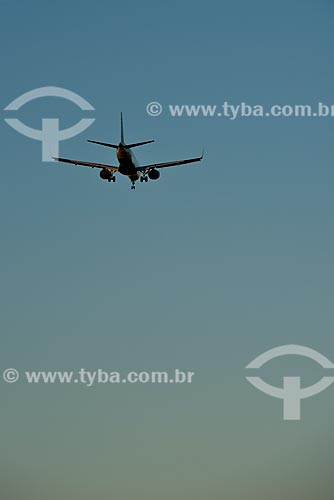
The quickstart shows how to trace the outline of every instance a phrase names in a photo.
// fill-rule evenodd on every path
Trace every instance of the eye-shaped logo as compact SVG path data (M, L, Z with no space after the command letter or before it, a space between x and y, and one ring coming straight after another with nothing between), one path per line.
M259 377L246 377L247 380L255 387L266 394L283 400L284 408L284 420L301 420L301 400L315 396L329 387L334 381L334 377L323 377L320 381L313 385L305 388L301 388L301 377L283 377L283 387L281 388L270 385L265 382ZM267 362L278 357L288 355L297 355L309 358L315 361L325 369L334 369L334 364L323 355L312 349L297 345L287 345L275 348L264 353L259 356L246 367L248 369L259 369Z
M35 140L42 141L42 162L53 161L51 156L59 156L59 142L73 137L79 134L89 127L95 120L86 118L82 119L75 125L66 129L59 130L59 119L51 118L47 119L43 117L41 130L29 127L16 118L5 119L6 123L20 133ZM7 111L17 111L25 104L38 98L45 97L59 97L70 101L77 105L81 110L88 111L94 110L94 107L83 98L74 92L58 87L48 86L32 90L20 96L10 103L4 110Z

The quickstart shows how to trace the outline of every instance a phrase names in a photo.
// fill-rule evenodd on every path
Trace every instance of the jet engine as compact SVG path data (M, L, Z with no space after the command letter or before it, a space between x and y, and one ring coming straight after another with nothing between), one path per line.
M101 179L110 181L112 179L113 175L113 174L110 170L103 168L102 170L101 168L100 175L99 173Z
M151 180L155 180L159 179L160 175L160 172L159 171L155 169L151 169L150 171L149 169L148 176Z

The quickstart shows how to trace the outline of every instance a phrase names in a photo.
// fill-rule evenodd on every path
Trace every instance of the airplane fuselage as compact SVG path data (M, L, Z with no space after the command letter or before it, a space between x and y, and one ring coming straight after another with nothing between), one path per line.
M137 169L139 165L133 153L130 148L125 148L123 144L119 143L116 153L119 164L119 173L124 175L130 177L131 180L138 180L139 176Z

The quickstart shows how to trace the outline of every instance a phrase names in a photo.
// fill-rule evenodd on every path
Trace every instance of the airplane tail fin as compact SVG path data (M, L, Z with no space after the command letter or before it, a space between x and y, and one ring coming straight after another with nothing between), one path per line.
M125 144L124 143L124 137L123 122L123 115L121 111L121 143Z
M131 148L147 144L154 142L154 140L145 141L136 143L129 144L125 144L124 139L123 115L121 112L121 136L120 140L124 147L127 148ZM88 142L104 146L109 147L116 149L118 148L118 145L109 143L91 140L88 140Z

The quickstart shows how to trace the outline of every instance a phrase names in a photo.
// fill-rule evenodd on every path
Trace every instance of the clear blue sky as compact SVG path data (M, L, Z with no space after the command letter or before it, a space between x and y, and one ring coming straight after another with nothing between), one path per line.
M206 151L204 164L165 170L157 183L148 183L131 192L125 177L110 186L89 169L41 162L41 145L16 133L0 119L1 162L1 367L22 370L97 369L183 369L196 371L196 382L190 387L131 387L127 388L29 387L22 382L12 386L1 383L2 413L0 475L5 500L92 500L168 500L225 500L332 499L333 427L333 392L329 391L303 406L303 422L289 426L281 421L282 403L256 392L244 380L244 367L259 353L281 344L298 343L312 347L334 360L333 323L333 211L334 207L333 119L243 119L193 118L149 117L144 109L149 101L160 101L162 105L203 103L300 104L333 103L333 4L329 1L305 1L113 2L101 1L13 2L1 0L1 109L22 93L46 85L68 88L87 99L96 109L94 125L83 134L61 144L61 155L114 164L114 151L86 143L85 138L113 142L119 140L119 113L124 112L126 140L157 140L137 151L142 163L174 160ZM42 117L60 117L62 128L73 125L83 114L73 105L54 98L28 104L17 113L23 122L38 128ZM307 362L301 366L312 380L312 365Z

